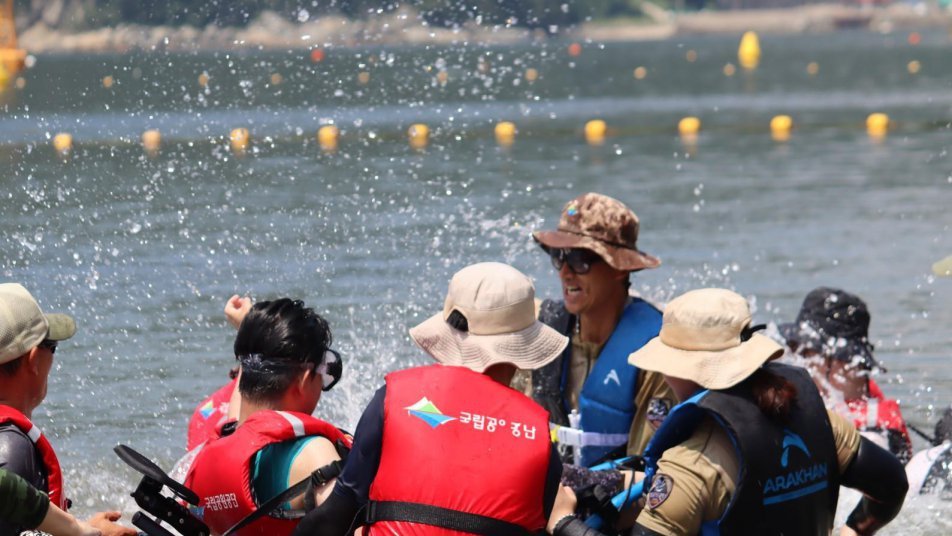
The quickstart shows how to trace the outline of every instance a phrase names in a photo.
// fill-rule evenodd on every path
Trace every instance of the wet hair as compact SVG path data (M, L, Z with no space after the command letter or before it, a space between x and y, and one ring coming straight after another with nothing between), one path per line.
M259 402L273 402L280 398L303 371L303 365L309 363L320 364L326 351L332 343L332 335L326 320L305 305L301 300L281 299L256 303L240 325L234 344L234 351L242 366L239 390L241 394L251 400Z
M759 368L747 381L754 399L761 412L772 421L781 424L785 424L789 421L790 413L797 400L797 389L789 380L764 368Z

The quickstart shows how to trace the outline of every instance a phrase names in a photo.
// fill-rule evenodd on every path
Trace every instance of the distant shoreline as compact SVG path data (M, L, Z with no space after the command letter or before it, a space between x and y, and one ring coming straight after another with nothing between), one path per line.
M19 46L31 53L81 52L86 53L123 53L135 51L164 51L187 52L211 50L295 50L324 47L344 47L410 44L464 45L468 44L497 45L529 43L550 38L543 32L521 28L484 26L469 24L453 29L428 26L413 10L403 10L366 20L352 20L344 17L328 16L304 23L291 22L274 13L266 12L246 27L240 28L209 26L204 28L155 26L121 25L76 33L51 29L41 22L20 32ZM661 40L693 35L740 34L750 29L765 34L802 34L830 32L845 28L862 28L884 33L925 28L952 28L952 13L934 8L925 9L899 4L883 7L818 4L782 9L707 11L675 14L645 3L647 19L593 22L558 31L554 37L601 42Z

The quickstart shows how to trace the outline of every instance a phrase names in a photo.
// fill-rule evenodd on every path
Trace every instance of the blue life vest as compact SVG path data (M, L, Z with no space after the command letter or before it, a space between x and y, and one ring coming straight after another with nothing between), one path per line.
M552 436L563 446L571 446L575 453L575 464L586 466L591 465L615 449L627 443L636 408L634 403L637 387L638 369L628 363L628 356L659 334L662 320L662 313L649 303L639 298L634 298L625 308L612 334L600 353L593 369L583 385L579 400L579 418L577 423L570 423L564 394L570 360L571 344L560 357L542 369L533 372L533 398L550 412L550 417L557 426ZM562 303L548 300L542 303L539 316L541 321L568 335L574 328L576 319L565 310Z
M791 381L797 389L797 399L786 427L767 419L754 402L747 381L729 389L716 391L703 390L672 409L649 443L644 455L646 467L643 491L650 498L658 462L665 450L687 441L705 418L710 417L726 431L734 446L740 463L737 485L728 507L719 519L702 524L701 534L766 534L829 535L832 529L838 494L840 475L832 428L820 395L805 370L772 362L764 366L770 371Z

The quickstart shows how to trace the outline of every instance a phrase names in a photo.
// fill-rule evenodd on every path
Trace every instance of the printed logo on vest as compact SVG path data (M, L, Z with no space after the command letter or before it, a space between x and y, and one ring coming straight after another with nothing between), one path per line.
M809 458L812 458L809 451L801 437L794 433L788 430L785 430L784 438L782 443L783 451L781 458L781 464L785 469L789 463L789 455L791 448L796 448L800 450Z
M647 495L646 505L648 509L655 509L665 502L673 490L674 484L673 478L661 473L657 473L653 478L652 483Z
M763 505L777 504L801 498L823 490L828 487L828 465L824 463L811 463L812 456L802 438L791 430L785 430L782 445L782 452L780 460L781 467L786 468L791 465L792 458L791 453L799 450L803 455L796 456L801 458L805 456L807 463L800 463L798 468L767 478L762 491L763 499Z
M621 384L620 379L616 370L612 368L609 373L605 377L603 381L603 385L608 385L610 381L614 381L620 388Z
M654 430L658 429L670 411L672 404L670 400L663 398L652 398L649 402L646 414L646 418L649 424Z
M456 419L457 418L445 415L430 401L425 396L416 403L403 409L408 410L409 414L420 419L432 428L436 428L441 425Z
M206 404L201 407L199 411L203 418L207 420L214 412L215 408L214 404L210 399Z

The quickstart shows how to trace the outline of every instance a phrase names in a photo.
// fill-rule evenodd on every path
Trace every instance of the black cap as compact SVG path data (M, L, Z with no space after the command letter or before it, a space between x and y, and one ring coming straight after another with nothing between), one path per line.
M867 369L877 368L886 371L873 357L873 346L868 340L870 316L866 303L857 296L839 289L824 287L820 287L810 292L806 297L794 323L780 325L779 330L787 341L796 345L800 349L814 350L824 355L841 361L858 363Z

